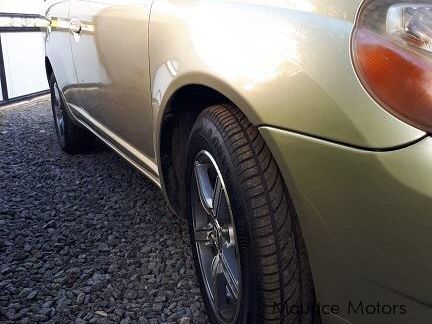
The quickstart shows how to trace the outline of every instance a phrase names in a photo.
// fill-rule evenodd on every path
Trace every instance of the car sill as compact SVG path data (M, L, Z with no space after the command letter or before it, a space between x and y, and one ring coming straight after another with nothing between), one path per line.
M90 131L117 153L156 184L160 189L161 184L157 176L158 172L157 165L147 157L140 153L136 149L132 147L97 121L81 108L74 105L68 104L70 113L71 112L76 120ZM124 152L116 145L94 129L98 129L102 133L106 134L110 138L115 139L121 147L131 152L131 155L136 156L144 164L149 167L147 169L135 161ZM131 148L127 148L128 145Z

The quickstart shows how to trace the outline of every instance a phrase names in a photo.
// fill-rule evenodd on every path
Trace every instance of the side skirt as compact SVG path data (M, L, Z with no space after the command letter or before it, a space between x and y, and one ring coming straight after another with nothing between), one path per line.
M156 184L161 189L157 164L154 162L131 145L115 134L88 114L85 110L74 105L69 104L68 109L72 115L79 123L85 127L101 140L113 150Z

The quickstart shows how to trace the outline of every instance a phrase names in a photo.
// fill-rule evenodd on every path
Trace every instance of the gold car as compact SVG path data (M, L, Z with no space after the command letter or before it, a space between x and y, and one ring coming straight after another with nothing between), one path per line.
M432 5L428 0L72 0L49 0L46 13L51 22L46 38L46 68L51 90L54 119L60 145L67 153L79 153L90 149L96 136L160 186L175 214L187 217L196 270L209 319L213 323L430 323L432 316L432 138L428 135L432 130Z

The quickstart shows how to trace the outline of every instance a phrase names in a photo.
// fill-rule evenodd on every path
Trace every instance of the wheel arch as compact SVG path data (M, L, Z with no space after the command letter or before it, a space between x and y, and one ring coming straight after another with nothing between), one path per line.
M165 92L165 100L160 105L159 114L157 118L156 150L159 162L159 175L162 188L167 198L172 209L177 213L183 213L186 207L184 194L186 189L182 180L184 177L184 166L190 132L199 114L205 109L213 105L220 104L232 104L239 108L248 118L253 123L257 124L257 118L248 104L235 90L217 80L211 80L203 81L202 78L197 78L195 82L186 82L182 83L180 79L175 82ZM191 80L190 76L186 79Z

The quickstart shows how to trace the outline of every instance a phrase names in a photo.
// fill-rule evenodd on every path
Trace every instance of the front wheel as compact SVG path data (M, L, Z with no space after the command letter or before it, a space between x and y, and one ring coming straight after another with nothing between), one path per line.
M187 157L188 221L195 265L208 317L212 323L316 323L318 318L314 312L315 299L312 280L300 231L283 181L277 166L257 129L249 123L245 116L235 107L217 105L204 110L199 116L191 132ZM290 306L300 307L304 312L289 312Z

